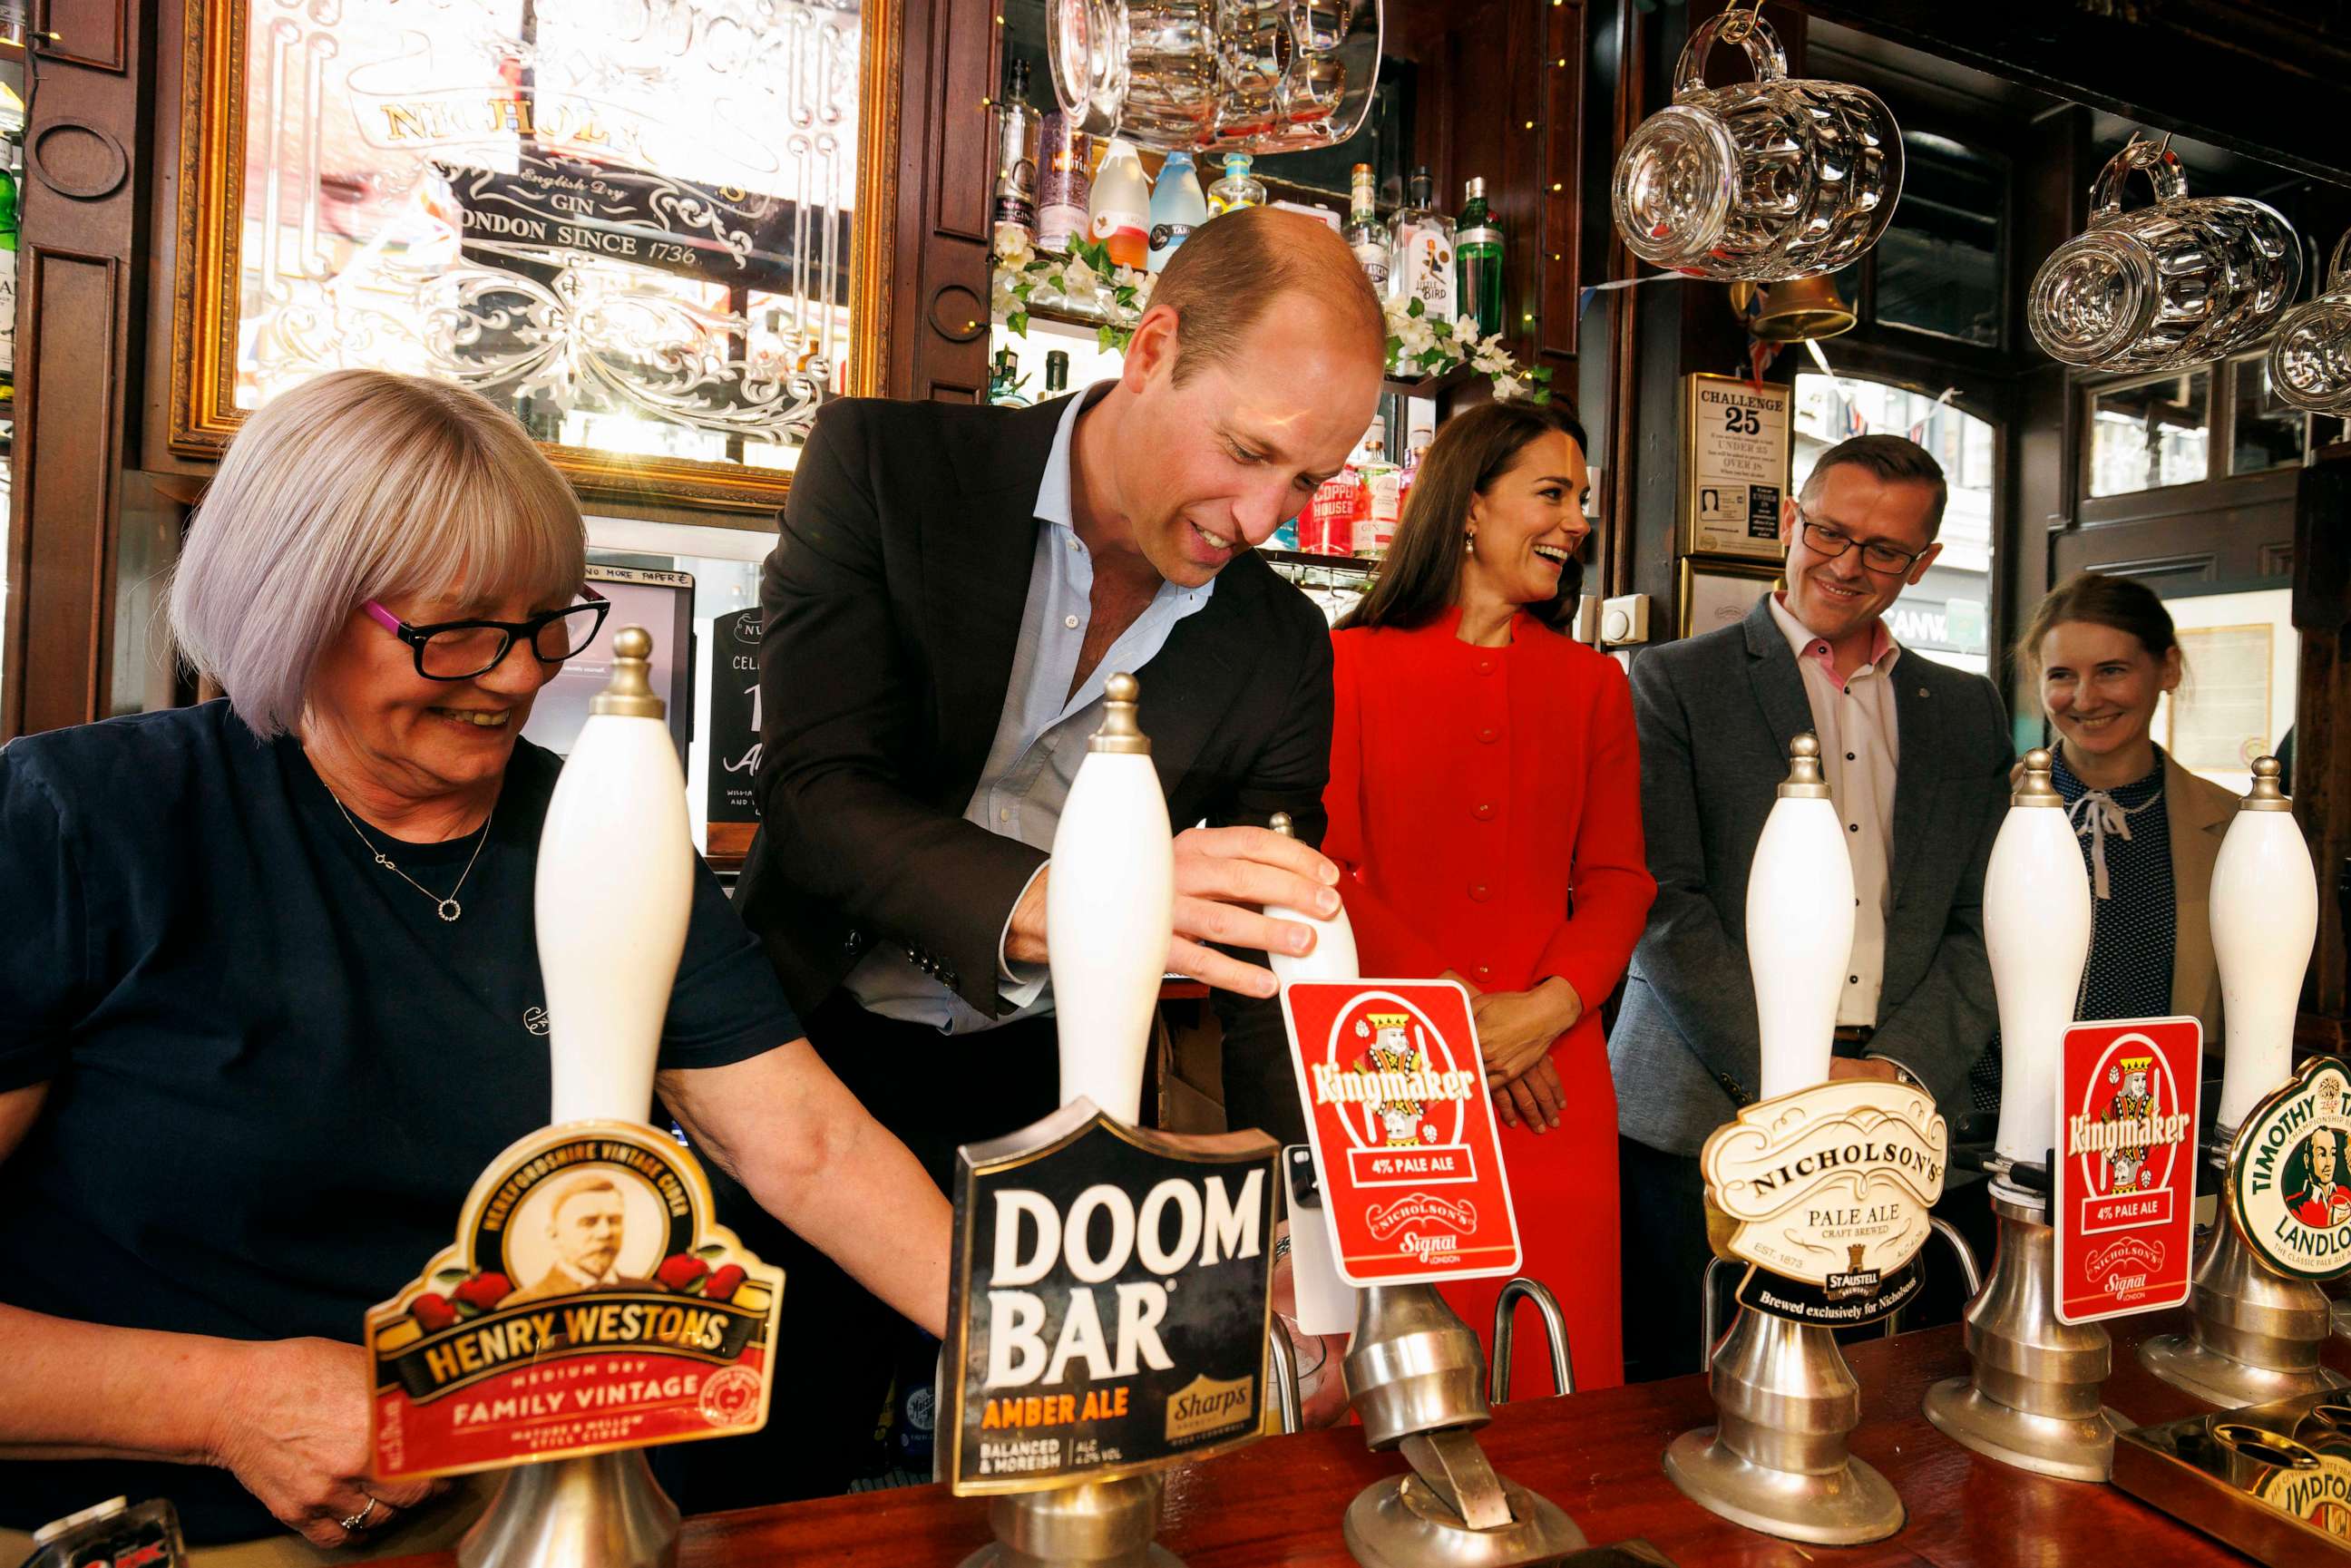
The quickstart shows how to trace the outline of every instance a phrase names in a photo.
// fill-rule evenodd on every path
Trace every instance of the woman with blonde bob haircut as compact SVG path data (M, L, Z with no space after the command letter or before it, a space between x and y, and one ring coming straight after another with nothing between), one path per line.
M340 371L285 392L251 419L232 444L191 529L171 600L180 645L225 699L22 738L0 751L0 884L10 891L11 939L0 947L0 1563L27 1555L26 1530L114 1495L173 1499L191 1542L240 1563L342 1561L431 1548L463 1522L429 1484L381 1485L367 1478L369 1371L355 1340L367 1307L395 1293L448 1239L474 1176L547 1113L550 1074L531 904L538 840L559 759L518 737L538 691L591 636L609 608L585 586L585 527L569 487L512 418L467 391L374 371ZM921 1326L943 1329L950 1211L925 1174L811 1052L767 961L702 870L664 1032L658 1090L669 1113L763 1206ZM652 1272L624 1241L619 1273Z

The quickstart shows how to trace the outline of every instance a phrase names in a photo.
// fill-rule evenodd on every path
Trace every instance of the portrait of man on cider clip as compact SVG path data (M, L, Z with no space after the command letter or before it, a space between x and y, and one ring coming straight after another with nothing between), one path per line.
M654 1289L653 1281L623 1276L617 1271L626 1232L625 1201L613 1176L590 1172L571 1178L554 1187L544 1233L552 1249L551 1263L539 1279L506 1298L499 1305L519 1304L592 1290Z
M2351 1186L2345 1186L2345 1134L2339 1127L2320 1126L2288 1155L2284 1174L2287 1209L2301 1224L2324 1230L2351 1222Z

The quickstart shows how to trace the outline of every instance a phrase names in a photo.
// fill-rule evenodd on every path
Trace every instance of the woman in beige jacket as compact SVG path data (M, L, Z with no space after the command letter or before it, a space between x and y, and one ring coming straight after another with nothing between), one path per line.
M2094 891L2094 937L2078 1016L2082 1020L2175 1015L2200 1019L2207 1050L2216 1049L2224 1025L2207 908L2212 869L2238 798L2188 771L2156 745L2150 732L2158 698L2179 685L2184 669L2170 616L2155 592L2133 580L2084 573L2061 585L2041 602L2018 644L2019 665L2033 673L2045 715L2055 734L2053 779L2076 830Z

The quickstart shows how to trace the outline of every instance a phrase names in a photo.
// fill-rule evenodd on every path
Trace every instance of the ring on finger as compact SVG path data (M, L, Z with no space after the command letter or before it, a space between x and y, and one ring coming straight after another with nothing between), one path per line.
M341 1528L348 1533L355 1533L364 1529L380 1506L380 1500L371 1494L367 1494L366 1506L357 1513L339 1521Z

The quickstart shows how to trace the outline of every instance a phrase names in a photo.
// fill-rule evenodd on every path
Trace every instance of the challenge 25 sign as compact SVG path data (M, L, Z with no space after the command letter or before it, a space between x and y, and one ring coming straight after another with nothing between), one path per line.
M1262 1133L1178 1137L1124 1126L1081 1098L1020 1133L958 1150L950 1312L953 1375L947 1380L946 1476L956 1495L1027 1491L1156 1469L1253 1441L1261 1428L1269 1333L1277 1145Z
M1358 1286L1514 1274L1522 1255L1467 992L1450 981L1291 982L1283 990L1285 1019L1342 1278Z

